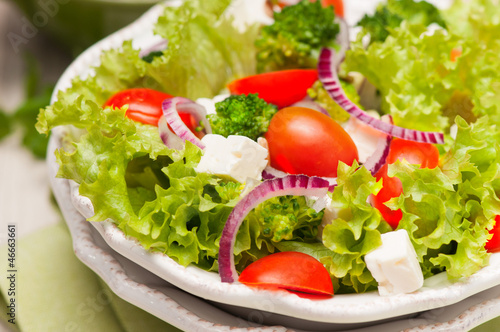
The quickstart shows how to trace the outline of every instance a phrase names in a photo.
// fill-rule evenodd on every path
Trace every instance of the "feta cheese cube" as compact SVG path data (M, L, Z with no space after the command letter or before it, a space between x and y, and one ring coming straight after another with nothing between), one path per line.
M378 290L380 295L384 296L401 293L410 293L422 287L424 279L417 257L416 253L406 230L400 230L386 233L381 235L382 239L382 245L365 256L365 263L375 279L378 283Z
M205 145L204 153L198 165L196 166L195 171L199 173L207 173L222 176L228 176L241 183L245 183L248 177L260 181L262 171L267 165L268 150L249 138L244 136L231 135L226 138L220 135L209 134L204 136L201 140Z

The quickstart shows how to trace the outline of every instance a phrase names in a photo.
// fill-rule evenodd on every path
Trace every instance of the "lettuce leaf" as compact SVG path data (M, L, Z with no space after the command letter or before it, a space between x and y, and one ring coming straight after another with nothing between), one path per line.
M377 182L367 169L354 163L351 167L339 162L338 175L338 184L330 195L331 201L331 208L337 211L338 216L332 220L327 220L328 224L324 227L322 235L322 243L305 243L297 241L283 241L276 244L277 248L282 251L287 250L299 251L310 255L321 261L328 269L334 280L334 292L339 293L350 293L355 292L359 293L376 289L377 284L372 275L368 270L364 261L364 255L381 245L381 234L391 230L390 226L382 219L380 213L367 202L369 196L378 192L381 187L381 182Z
M497 91L500 87L500 40L488 40L483 42L456 34L452 31L438 30L431 35L425 34L426 28L422 25L413 25L403 21L401 27L390 30L390 36L382 43L374 43L365 49L362 44L362 34L353 45L347 55L343 70L360 72L378 89L382 97L381 112L392 114L396 125L427 131L438 131L445 132L458 115L470 122L475 121L479 116L489 115L491 121L499 121L500 99ZM454 62L450 55L455 48L461 50L461 54Z
M446 10L442 11L442 15L448 27L450 32L481 43L487 43L498 39L498 30L500 23L500 8L496 2L489 0L455 0L453 6Z
M194 0L185 2L177 8L165 7L164 13L159 19L154 29L155 33L170 41L163 57L156 57L147 71L148 75L173 95L187 97L193 99L201 97L212 97L220 93L227 83L235 79L256 74L256 50L254 46L258 31L258 25L249 26L243 33L232 26L233 18L222 14L231 1L227 0L209 1Z
M454 279L471 275L487 264L489 255L483 247L488 237L488 230L493 227L495 215L500 213L500 201L497 196L500 171L500 147L497 142L500 134L496 128L490 124L487 117L480 118L475 124L469 125L462 119L458 117L456 123L458 127L457 137L451 149L442 157L440 167L432 169L422 169L404 162L397 162L389 166L389 175L398 177L402 182L404 194L391 200L388 204L392 209L402 208L403 216L398 228L407 229L423 268L425 278L445 269L450 278Z
M344 63L344 71L357 71L364 75L381 93L383 99L381 110L392 115L396 125L427 131L441 131L448 126L448 119L442 114L441 109L450 98L453 90L448 87L443 80L456 65L449 58L451 50L459 45L459 39L441 31L437 31L431 36L421 36L427 29L422 25L411 25L404 21L401 28L394 29L384 43L373 43L366 50L362 44L362 36L358 36L357 41L353 43Z
M96 213L90 220L99 221L111 219L129 236L136 238L145 247L161 251L184 265L194 264L207 269L217 269L218 240L226 219L239 196L240 184L229 184L206 174L196 174L194 168L201 156L200 149L188 143L182 151L170 150L161 141L156 127L135 122L125 117L126 107L121 109L103 108L103 103L117 91L134 87L148 87L190 98L211 97L223 88L232 77L249 75L255 73L255 57L252 50L256 29L251 27L243 34L231 25L231 19L220 15L230 2L226 0L206 2L194 0L185 2L178 8L166 7L155 31L169 40L168 49L150 63L139 58L139 50L133 49L131 40L124 42L121 48L103 52L100 65L87 77L74 79L71 87L58 93L57 101L40 112L36 126L40 132L47 133L56 126L67 126L62 149L55 153L60 167L58 176L74 180L80 184L80 193L92 201ZM239 254L251 247L249 226L244 226L238 238L235 252Z
M370 194L376 194L380 189L382 184L375 179L365 167L360 167L355 163L351 166L339 163L337 184L331 196L331 206L339 212L339 216L323 229L323 242L326 247L336 254L320 259L326 265L332 275L340 279L344 286L351 287L357 292L363 292L374 288L377 284L368 270L364 261L364 255L381 245L380 234L389 231L390 227L383 221L379 212L367 202Z

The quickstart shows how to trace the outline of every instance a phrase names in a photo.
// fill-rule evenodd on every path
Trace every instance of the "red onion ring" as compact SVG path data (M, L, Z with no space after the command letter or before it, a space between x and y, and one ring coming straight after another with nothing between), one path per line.
M290 176L291 174L284 172L273 167L269 165L263 170L262 174L262 178L265 180L271 180L277 178L283 178L287 176ZM319 178L329 182L330 185L328 191L333 191L337 184L337 178L320 177L318 176L315 178Z
M343 61L345 57L346 51L350 49L349 27L346 21L342 18L337 16L336 19L339 25L339 32L336 38L337 43L340 45L340 49L336 54L334 58L333 64L337 69Z
M183 141L187 140L204 150L205 146L198 137L195 136L184 123L181 119L178 113L179 111L191 114L195 118L197 122L203 122L205 133L211 133L211 129L207 119L206 118L206 111L203 106L200 105L189 99L181 97L175 97L164 100L162 104L163 115L166 121L170 126L175 134ZM160 130L160 135L162 138L168 137L168 133L163 126Z
M287 175L289 176L264 181L256 187L240 200L233 209L228 218L225 225L220 239L218 263L219 265L219 273L222 282L231 283L238 279L238 274L235 267L234 260L234 246L236 239L237 233L244 219L249 212L258 205L268 199L274 197L286 195L309 196L314 196L321 197L325 195L330 185L329 182L321 178L314 177L310 177L303 175Z
M337 71L335 67L336 58L334 49L323 48L320 54L318 65L318 76L324 87L331 97L335 101L345 110L351 115L355 117L376 129L389 135L403 139L412 141L436 144L444 144L444 137L442 133L434 132L425 132L404 128L387 123L373 117L367 114L351 101L346 96L340 84Z
M181 138L171 131L164 116L161 116L159 122L158 121L158 126L160 137L163 142L167 147L172 149L179 150L183 148L184 142Z

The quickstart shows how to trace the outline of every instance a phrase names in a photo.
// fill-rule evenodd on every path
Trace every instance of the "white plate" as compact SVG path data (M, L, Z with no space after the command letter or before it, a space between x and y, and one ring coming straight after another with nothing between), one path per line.
M492 255L491 264L471 277L458 283L450 284L443 274L428 279L422 289L415 293L382 298L376 293L345 295L337 295L327 300L315 301L304 299L285 292L273 292L254 290L243 285L221 283L217 274L204 271L194 267L182 267L169 258L161 254L146 251L132 239L126 239L123 233L110 223L100 223L94 224L112 250L101 243L97 244L96 235L89 230L89 225L77 212L71 202L86 216L93 214L87 200L77 195L76 190L70 190L68 181L54 179L53 186L66 219L71 228L77 254L83 261L101 275L120 296L161 318L169 322L178 320L177 313L173 316L150 303L175 303L175 296L155 294L157 283L150 284L151 275L120 257L120 262L127 262L125 267L118 265L111 271L103 265L103 261L118 263L117 258L120 254L178 287L196 296L213 301L224 308L259 322L273 323L320 328L335 329L353 327L386 319L395 319L401 316L413 315L426 310L445 307L450 308L454 304L482 291L500 284L500 254ZM150 30L161 10L157 5L138 21L98 43L82 54L66 71L56 86L56 91L69 87L71 79L77 76L91 73L90 67L98 64L102 50L119 47L125 39L133 39L135 46L140 47L151 45L158 41ZM466 324L469 328L500 313L495 302L489 316L474 310L468 310ZM62 130L55 130L51 139L51 153L57 147ZM54 159L50 154L49 162L53 171L57 166ZM130 272L137 277L139 282L126 278ZM141 289L137 294L130 292L129 287ZM189 294L183 293L188 298L199 300ZM141 277L145 272L148 276L145 280ZM179 291L174 288L168 287L175 293ZM122 272L117 274L119 266Z
M285 317L283 326L265 326L236 317L200 298L181 290L113 250L96 230L75 207L72 200L72 182L55 177L58 167L53 152L60 147L59 137L62 131L56 130L50 140L48 157L49 175L54 194L70 230L75 253L79 259L100 276L110 287L121 298L184 331L206 331L287 332L313 330L308 321L293 321L294 325L301 328L291 329L287 323L289 318ZM351 330L354 325L346 324L325 324L317 327L326 330L343 330L348 328L352 332L393 332L397 331L414 332L449 331L464 332L500 315L500 285L466 298L461 302L421 313L410 318L406 318L376 325L372 322L368 327ZM283 321L283 316L256 311L247 318L257 320L265 314L267 318Z

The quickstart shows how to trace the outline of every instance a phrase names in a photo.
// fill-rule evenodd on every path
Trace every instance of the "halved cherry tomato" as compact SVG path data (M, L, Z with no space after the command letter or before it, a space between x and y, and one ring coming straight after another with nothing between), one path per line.
M460 57L462 55L462 51L461 47L457 47L457 48L452 49L450 53L450 59L452 62L456 62L459 56Z
M485 245L485 249L489 252L496 252L500 251L500 215L495 216L495 224L493 228L488 233L492 234L492 238L487 241Z
M232 94L244 94L257 93L259 97L263 99L267 102L275 105L281 108L288 106L303 99L307 94L307 89L311 87L318 78L318 74L316 69L294 69L271 72L250 76L230 82L227 87Z
M244 269L239 277L239 281L245 285L271 289L285 289L294 292L306 293L316 295L333 295L333 286L331 278L327 270L322 263L313 257L304 253L289 251L291 252L279 252L264 257L254 262Z
M165 99L174 97L173 96L156 90L145 88L133 88L118 92L108 99L104 105L105 106L112 106L119 109L125 105L129 105L125 115L131 119L142 123L157 126L159 119L163 115L162 107L162 103ZM200 138L201 138L202 134L195 130L198 126L195 119L191 114L179 112L179 115L181 119L192 132Z
M344 10L343 1L341 0L321 0L322 7L326 7L332 5L334 8L335 14L340 17L344 17ZM295 4L301 1L302 0L280 0L282 1L278 1L278 5L282 8L286 6ZM315 2L317 0L310 0L311 2Z
M390 225L394 229L397 227L402 217L402 210L392 210L384 204L392 198L400 196L403 192L401 181L395 177L389 177L387 174L388 165L403 159L412 164L419 164L421 168L434 168L438 166L439 160L439 151L434 145L427 143L422 143L400 139L394 139L391 143L389 154L387 158L386 163L375 176L378 179L383 179L383 186L377 195L372 196L372 205L380 211L383 217Z
M278 169L291 174L302 174L313 176L336 177L339 160L349 165L358 159L358 151L352 139L338 123L331 118L317 111L302 107L287 107L278 111L271 120L268 131L265 135L269 148L271 166Z
M387 163L391 164L399 160L405 159L408 163L420 165L420 168L429 168L431 169L437 167L439 162L439 151L435 145L428 143L423 143L399 139L393 139L391 143L389 154L387 158Z
M392 210L384 204L393 197L399 197L403 191L401 182L398 178L394 177L389 177L387 174L388 164L385 164L377 173L375 176L377 180L382 179L383 183L383 186L377 195L373 195L371 199L372 205L379 210L384 220L394 229L396 229L399 223L402 218L402 212L400 209L396 210Z

